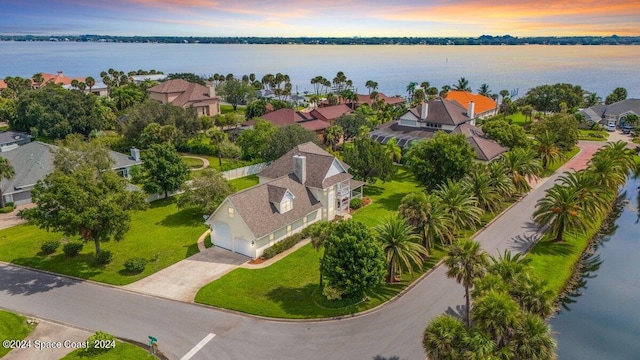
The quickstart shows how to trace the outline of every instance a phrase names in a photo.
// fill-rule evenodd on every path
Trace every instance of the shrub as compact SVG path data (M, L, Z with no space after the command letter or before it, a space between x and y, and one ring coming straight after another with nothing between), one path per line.
M356 210L362 207L363 205L363 200L359 198L352 198L350 202L350 207L355 210Z
M133 273L141 273L145 269L147 262L144 258L136 257L135 258L131 258L125 261L124 266L127 271Z
M47 254L45 255L53 254L57 249L60 245L60 241L56 240L52 240L50 241L46 241L46 242L42 244L41 249L42 253Z
M95 332L95 334L88 338L88 347L83 351L91 357L109 351L115 347L115 337L102 331ZM96 347L95 345L99 345Z
M113 255L111 251L105 250L101 250L96 256L96 262L103 265L111 263L113 259Z
M67 256L72 257L78 255L83 248L83 243L79 242L69 242L63 245L63 251Z
M338 300L342 299L343 292L337 288L334 287L330 285L326 285L323 290L323 294L327 299L328 300L332 301L333 300Z
M7 204L4 208L0 208L0 213L10 213L15 209L13 205L13 203L7 203Z
M280 241L272 246L266 249L262 254L262 258L266 259L270 259L286 250L290 249L304 238L302 233L297 233Z

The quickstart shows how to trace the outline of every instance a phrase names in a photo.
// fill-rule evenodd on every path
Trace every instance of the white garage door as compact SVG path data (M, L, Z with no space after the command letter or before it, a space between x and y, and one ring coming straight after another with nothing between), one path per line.
M237 237L234 238L235 252L254 258L253 257L253 250L249 242Z
M29 190L13 194L13 201L16 206L19 205L28 204L32 202L31 197L31 191Z
M229 226L225 222L215 221L213 228L213 242L215 246L221 247L233 251L231 232Z

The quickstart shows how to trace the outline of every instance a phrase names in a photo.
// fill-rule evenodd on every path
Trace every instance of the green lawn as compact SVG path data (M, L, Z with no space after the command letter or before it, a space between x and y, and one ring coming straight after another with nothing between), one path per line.
M517 125L523 126L529 121L525 119L525 116L520 112L519 112L508 116L507 115L507 120L511 120L511 123Z
M138 346L126 342L116 341L116 344L114 348L106 352L92 356L87 355L82 349L75 350L61 359L65 360L86 359L103 360L137 359L146 360L144 359L153 360L158 359L149 353L149 351Z
M581 129L580 131L579 129L579 140L600 141L607 141L609 134L608 132L601 130L585 130Z
M204 163L202 160L193 158L183 157L182 160L191 168L198 168L202 167Z
M220 166L220 160L217 156L203 155L188 153L181 153L179 154L184 157L182 158L188 166L192 167L201 167L203 164L202 160L186 158L183 156L191 156L205 158L210 162L209 168L212 168L218 171L225 171L240 168L254 163L242 160L223 158ZM200 174L202 172L195 172L194 175Z
M259 183L259 179L257 175L250 175L248 176L239 178L229 181L229 184L235 192L237 192L253 186L258 184Z
M101 249L113 252L113 262L107 265L97 265L94 261L95 248L93 243L86 243L83 250L78 256L71 258L64 255L61 247L53 255L44 255L40 253L40 245L47 240L58 240L63 238L62 234L46 232L32 225L20 225L0 231L0 260L30 267L116 285L125 285L156 272L198 252L197 239L206 229L201 214L193 210L178 210L174 199L154 201L147 210L133 214L130 229L121 242L112 241L103 243ZM124 271L123 262L131 257L141 257L149 260L146 268L141 274L131 274Z
M251 269L239 268L200 289L195 299L196 302L257 315L278 318L320 318L347 315L370 309L389 300L416 279L423 272L416 272L412 275L403 274L402 281L389 285L382 285L371 291L367 301L359 302L346 300L335 302L328 302L321 293L318 286L319 276L319 260L322 254L314 251L310 243L270 266L262 269ZM432 258L425 264L425 269L432 267L443 255L442 250L434 250Z
M375 226L384 218L395 214L403 197L410 193L423 190L423 187L418 184L414 179L412 174L408 172L403 168L398 168L398 171L391 182L383 182L379 180L374 184L364 186L364 195L372 199L372 203L358 210L353 213L353 218L364 223L370 227Z
M220 112L223 114L229 113L233 112L233 106L229 104L221 104L220 107ZM239 105L237 108L236 112L240 114L244 114L245 112L246 106Z
M6 311L0 310L0 340L21 340L27 337L31 331L35 328L35 325L28 325L26 317ZM0 347L0 358L7 354L11 349L4 346Z

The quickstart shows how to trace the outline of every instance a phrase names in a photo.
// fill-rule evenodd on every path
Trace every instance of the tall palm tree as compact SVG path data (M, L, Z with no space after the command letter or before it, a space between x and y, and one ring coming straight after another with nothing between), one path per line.
M489 97L491 96L491 90L489 89L489 85L485 83L483 83L478 90L478 93L481 95Z
M502 196L498 189L493 186L493 180L490 176L487 170L487 166L482 164L476 164L466 176L462 180L462 184L476 199L479 207L486 211L492 211L496 210L500 207Z
M365 84L365 86L368 90L370 96L372 92L372 91L377 90L378 86L378 83L372 80L367 80Z
M455 232L467 228L473 229L476 225L480 223L483 211L478 205L478 200L472 195L468 189L463 186L462 182L456 182L448 179L447 182L439 185L434 193L442 202L445 211L451 216Z
M433 319L425 330L423 338L423 346L426 352L428 359L435 360L447 360L460 359L464 358L462 351L464 340L467 335L467 330L459 320L450 315L442 315Z
M407 97L410 98L414 95L413 94L418 84L417 83L412 81L407 85L406 90L409 96Z
M581 171L567 172L558 178L558 184L568 187L576 191L580 208L585 212L593 215L591 219L604 216L611 205L615 192L611 191L607 192L602 189L591 172L586 170L579 170Z
M326 221L319 221L309 226L305 231L308 235L311 240L312 247L318 252L325 247L326 242L331 235L334 227L333 223ZM323 286L323 270L322 272L325 257L323 252L323 256L320 260L320 265L319 284L322 289Z
M499 349L505 347L515 335L519 323L522 318L523 314L517 303L507 293L490 291L481 297L475 300L474 307L471 313L471 316L476 327L480 330L490 335Z
M95 86L96 82L94 78L92 77L87 77L85 80L86 85L89 89L90 93L92 90L93 86Z
M500 254L496 257L490 255L491 264L488 268L489 273L497 275L508 284L511 285L515 278L521 274L529 270L530 258L526 258L522 253L513 253L506 249L504 253Z
M425 91L425 95L426 93L428 88L430 88L430 83L428 81L424 81L420 83L420 87Z
M622 185L626 182L626 177L628 173L628 169L624 165L621 160L615 158L610 156L605 155L603 156L595 156L589 161L588 168L589 173L595 184L603 190L612 193L617 193L618 187Z
M555 185L548 190L546 196L537 201L536 209L533 215L535 221L541 226L549 226L548 230L554 237L554 241L559 242L563 242L563 235L566 230L584 230L590 222L589 218L593 214L588 214L584 210L580 196L580 192L570 187L558 185Z
M468 92L472 91L471 90L471 88L469 86L469 82L466 78L462 77L459 79L458 79L457 83L452 85L452 87L456 90Z
M13 167L9 161L5 158L0 157L0 181L5 179L8 180L14 177L15 175L15 171ZM5 203L4 196L2 193L1 187L0 189L0 207L3 208L5 207Z
M393 162L399 163L402 157L402 149L398 144L397 146L397 141L395 137L390 138L385 145L385 150L386 152Z
M529 182L541 175L542 169L540 162L535 157L535 153L528 149L519 148L515 148L505 153L500 161L502 162L517 191L521 193L525 193L531 189Z
M377 237L386 256L388 265L387 282L393 284L397 273L401 273L403 267L407 269L411 274L414 266L422 267L424 257L428 256L428 252L426 248L419 243L420 237L414 231L413 227L408 224L405 219L396 216L385 219L376 229Z
M509 96L509 91L505 89L504 89L499 92L499 93L502 98L502 101Z
M450 91L451 87L452 86L447 85L443 85L440 92L439 91L439 96L442 97L446 97L447 93Z
M553 302L555 298L553 291L548 286L546 281L530 277L525 272L514 278L511 284L509 293L525 312L531 313L543 318L550 316L553 312Z
M543 132L536 133L535 138L535 148L538 155L542 162L542 168L546 169L549 164L554 162L562 157L562 153L560 148L557 145L558 138L556 134L547 130Z
M444 244L450 242L453 238L451 217L445 210L440 199L433 195L427 195L423 192L409 193L402 199L398 209L401 216L406 219L409 224L420 231L425 248L431 248L436 240Z
M556 344L553 338L549 324L542 318L533 314L524 314L523 318L519 321L513 338L511 343L511 347L514 354L514 358L520 359L541 360L556 359Z
M463 345L464 351L461 357L466 360L482 360L495 359L496 344L488 335L476 329L470 329L469 333L463 340Z
M491 186L497 190L503 200L509 200L516 191L514 183L508 175L508 170L504 163L500 161L495 161L488 164L487 171L492 181Z
M635 154L634 150L627 148L627 144L623 141L619 141L615 142L609 142L602 148L597 151L594 157L607 157L615 159L619 162L621 167L620 171L626 174L631 171L637 171L638 165L635 160Z
M469 328L471 324L470 309L470 305L471 301L469 291L473 285L473 281L486 273L486 269L488 265L488 256L482 249L480 243L466 239L460 239L453 244L448 248L447 255L444 260L444 264L448 267L447 276L451 278L455 278L457 282L462 284L465 288L466 316L467 325Z
M324 130L324 137L325 143L328 143L331 147L332 151L336 151L336 146L340 141L344 133L343 128L338 125L332 125Z

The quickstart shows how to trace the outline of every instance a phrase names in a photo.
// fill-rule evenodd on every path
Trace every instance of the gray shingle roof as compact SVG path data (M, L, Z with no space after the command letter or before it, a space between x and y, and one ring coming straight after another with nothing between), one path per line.
M21 143L26 141L30 141L31 137L29 134L23 132L11 131L4 131L0 133L0 146L4 146L6 144L11 144L19 142Z
M259 176L271 179L282 177L293 173L293 155L302 155L306 157L307 178L304 185L317 188L324 189L334 184L352 177L350 174L346 173L335 175L325 179L335 159L345 170L349 169L348 165L342 162L312 142L308 142L297 146L275 161L268 167L258 174Z
M304 185L300 184L293 175L286 175L269 182L255 186L232 195L228 197L238 215L239 214L255 237L258 238L267 235L284 226L302 218L313 211L322 207L322 205ZM271 201L282 191L281 198L288 189L294 196L292 209L281 215Z
M608 105L598 104L588 108L580 110L580 113L587 119L596 122L600 122L605 116L613 116L617 117L623 114L630 112L640 115L640 99L627 99Z
M13 178L9 179L3 179L0 184L3 194L8 194L25 187L31 186L53 171L53 153L57 148L57 146L44 143L38 141L34 141L10 151L0 153L0 156L6 158L14 168L15 174ZM119 169L142 164L142 161L135 161L126 155L114 151L110 151L111 156L115 162L113 169Z
M458 103L441 98L435 98L428 101L427 116L425 120L419 120L426 122L447 125L458 125L469 121L470 119L466 114L467 110ZM422 106L419 105L406 111L411 113L419 119L422 119Z

